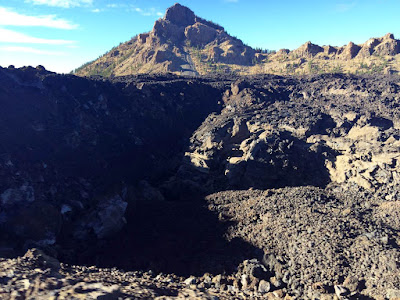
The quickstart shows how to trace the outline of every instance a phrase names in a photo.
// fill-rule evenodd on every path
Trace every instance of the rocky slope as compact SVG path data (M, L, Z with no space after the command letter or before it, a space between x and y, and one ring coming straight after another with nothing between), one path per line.
M354 298L397 299L400 294L399 158L400 152L400 79L395 76L358 76L338 74L301 77L258 76L254 77L222 77L128 76L108 80L54 74L39 68L0 69L0 102L3 108L0 119L1 168L0 203L0 298L13 299L124 298L273 299L289 298L321 299Z
M249 47L240 40L229 35L221 26L196 16L190 9L179 4L175 4L167 10L164 17L156 21L152 30L147 33L140 34L128 41L121 44L94 61L90 62L75 70L75 74L81 76L100 75L108 77L144 73L172 73L192 76L212 74L239 74L243 75L256 74L297 74L336 73L396 73L400 71L400 41L394 38L393 34L387 34L380 38L371 38L363 44L357 45L352 42L342 47L332 46L321 46L308 42L294 50L284 49L277 51L266 51Z
M225 106L221 113L209 116L192 136L190 145L177 175L165 185L167 189L176 186L175 182L184 183L194 190L210 195L206 197L209 209L218 213L220 220L233 222L226 234L228 239L240 238L263 250L266 274L255 280L258 284L267 278L272 290L286 286L292 295L309 298L319 298L334 291L343 290L343 296L360 293L374 298L390 295L399 287L399 231L398 222L392 222L398 215L397 205L399 184L397 159L400 149L396 138L399 134L398 82L382 78L374 83L366 78L331 76L302 81L297 79L238 81L224 95ZM274 289L273 284L278 281L282 283ZM250 191L255 188L265 191ZM349 282L355 282L350 288Z

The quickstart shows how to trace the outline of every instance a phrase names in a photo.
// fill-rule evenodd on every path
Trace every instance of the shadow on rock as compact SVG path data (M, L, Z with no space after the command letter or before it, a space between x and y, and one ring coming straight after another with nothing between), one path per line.
M245 140L239 145L235 143L224 143L223 147L217 146L208 153L200 147L194 147L191 153L187 153L186 158L175 176L161 186L162 190L168 199L179 199L184 202L190 200L190 195L196 193L204 195L227 190L246 190L250 188L265 190L264 189L312 185L311 186L325 187L330 181L330 174L325 164L327 160L333 161L336 155L335 151L321 143L310 144L286 131L274 131L261 133Z
M328 171L325 166L325 161L327 153L319 145L312 147L305 142L292 136L286 132L270 136L265 139L258 140L250 145L245 157L231 159L227 165L225 172L227 176L227 184L229 189L243 189L254 188L258 189L275 188L279 188L289 186L302 186L309 185L322 187L329 183L330 180Z
M216 274L232 272L237 265L245 259L258 257L262 255L258 249L239 239L228 241L223 237L230 222L221 222L216 215L208 210L202 201L195 200L188 202L169 202L165 201L149 202L139 202L130 213L127 226L118 235L102 244L97 243L90 246L68 262L73 263L90 265L95 264L100 267L117 267L126 270L140 269L168 273L174 273L181 276L202 275L207 272Z

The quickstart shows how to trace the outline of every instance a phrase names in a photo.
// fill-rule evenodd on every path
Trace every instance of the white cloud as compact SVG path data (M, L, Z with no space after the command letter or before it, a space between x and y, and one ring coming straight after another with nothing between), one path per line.
M30 47L10 46L2 46L4 47L0 47L0 51L3 51L15 53L17 52L22 53L26 53L42 55L61 56L65 56L66 54L67 53L56 51L50 51L38 49Z
M116 9L124 9L128 12L135 12L140 14L143 16L159 16L159 17L164 15L162 12L158 11L155 7L145 8L141 8L136 6L132 4L118 3L107 4L107 8Z
M132 6L130 10L133 11L134 11L144 16L163 16L163 13L159 12L156 8L152 7L153 8L144 9L137 7Z
M126 5L122 4L113 3L111 4L107 4L107 7L110 8L117 8L126 7Z
M60 45L69 45L74 44L77 42L71 40L51 39L37 38L32 36L26 35L26 34L2 28L0 28L0 42L11 43L35 44Z
M335 10L338 12L345 12L349 11L355 7L356 5L356 3L354 2L350 3L343 3L337 4Z
M68 21L63 19L58 19L55 15L33 16L23 15L3 7L0 7L0 25L13 26L35 26L55 28L62 29L74 29L78 27L77 25L73 24Z
M92 5L93 1L94 0L26 0L26 2L28 2L32 3L36 5L44 5L56 7L70 8L72 7L87 6Z
M94 13L100 13L102 10L98 8L90 10Z

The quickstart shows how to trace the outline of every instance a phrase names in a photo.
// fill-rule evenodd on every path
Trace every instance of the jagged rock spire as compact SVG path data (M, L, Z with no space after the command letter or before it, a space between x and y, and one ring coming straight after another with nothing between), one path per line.
M193 25L195 22L196 17L193 11L186 7L181 5L178 2L171 7L167 9L164 19L170 22L179 26L185 26Z

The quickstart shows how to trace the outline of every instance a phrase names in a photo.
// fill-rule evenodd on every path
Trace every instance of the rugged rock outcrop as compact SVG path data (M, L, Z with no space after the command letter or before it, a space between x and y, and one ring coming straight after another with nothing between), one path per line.
M213 41L217 35L218 34L217 30L211 27L201 23L196 23L192 25L185 28L185 35L188 41L195 46L201 46L209 43Z
M380 38L372 38L362 45L361 46L362 48L359 55L362 57L367 57L371 55L386 56L393 56L400 53L400 41L395 39L393 34L388 33L384 37Z
M113 49L97 60L89 63L76 70L76 75L100 75L107 76L127 75L139 73L164 73L171 72L180 74L185 72L189 75L199 75L196 66L201 67L211 62L215 62L227 64L251 65L256 51L242 43L239 39L232 37L226 33L223 27L198 17L188 8L178 3L167 9L165 16L156 21L153 28L149 33L141 34ZM217 55L212 55L202 59L196 55L196 51L205 50L212 47Z
M347 60L351 60L355 58L367 58L373 56L394 56L400 53L400 42L394 38L393 34L389 33L380 38L372 38L363 44L357 45L352 42L342 47L332 46L329 45L321 47L310 42L304 44L295 50L287 52L288 55L291 55L297 58L301 57L304 58L323 58L327 60L332 59Z
M179 26L184 27L192 25L195 23L196 17L194 13L189 9L177 3L173 6L167 10L164 19L166 21L168 21Z
M359 57L363 58L371 56L374 52L375 47L380 44L380 42L379 40L375 38L372 38L369 40L361 46L361 48L358 54Z
M350 60L356 57L359 52L361 48L361 47L357 45L352 42L349 43L349 44L339 50L339 55L345 60Z
M297 49L293 51L293 53L295 56L302 57L312 57L318 54L319 53L324 52L324 48L321 47L317 45L313 44L309 41Z

